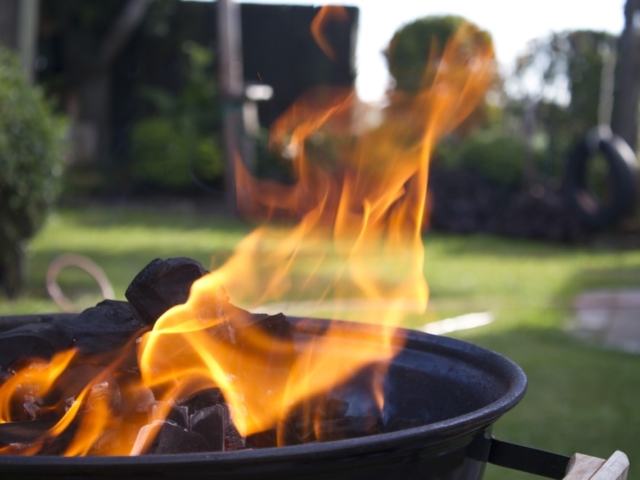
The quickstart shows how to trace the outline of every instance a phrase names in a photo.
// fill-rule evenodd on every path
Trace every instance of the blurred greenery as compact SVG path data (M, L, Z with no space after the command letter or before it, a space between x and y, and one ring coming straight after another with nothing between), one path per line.
M213 55L210 50L193 42L185 42L183 49L188 58L184 87L179 95L174 95L162 89L149 86L142 90L141 94L153 107L156 113L137 122L131 132L131 177L139 185L173 191L191 190L198 183L208 185L223 174L224 162L219 137L220 119L216 82L210 72L213 62Z
M605 32L589 30L570 30L551 34L530 42L527 51L518 58L516 70L511 85L520 89L518 96L510 99L505 110L519 116L524 114L528 103L535 116L535 133L542 138L543 165L538 166L538 174L547 177L557 178L563 171L564 158L571 147L599 122L598 113L603 75L604 59L616 50L616 37ZM565 89L569 91L569 98L558 98L558 93Z
M497 423L494 432L496 438L568 455L578 452L606 458L616 450L622 450L629 456L632 465L640 460L640 411L637 406L640 390L640 360L637 355L622 353L578 341L565 331L572 313L570 307L576 293L595 288L637 288L640 283L640 250L621 251L606 245L579 248L481 236L466 237L438 236L427 239L425 272L431 287L432 298L430 306L439 318L479 311L492 311L496 321L489 326L456 333L455 337L481 345L505 355L520 365L528 375L529 387L524 401ZM541 478L489 465L485 477L489 480L519 480Z
M23 243L33 236L44 221L58 193L60 182L64 149L64 120L59 116L55 115L39 89L31 86L25 77L17 57L0 46L0 282L0 291L4 290L9 296L18 295L22 286L22 271Z
M466 21L463 17L451 15L444 16L430 16L419 19L405 25L396 31L384 53L388 64L389 71L395 81L394 89L412 94L431 85L433 78L424 75L431 71L426 66L438 62L447 43L454 34L464 25L467 29L460 45L457 54L470 60L476 55L478 51L488 47L492 48L492 39L489 33Z
M158 257L189 256L201 262L206 267L210 266L212 255L227 252L249 231L249 226L241 221L190 215L178 212L174 214L126 209L94 207L89 210L65 210L54 214L50 217L44 230L31 244L28 252L29 280L27 297L14 301L0 300L0 314L17 313L36 313L46 311L58 311L53 301L46 300L45 275L48 264L60 253L75 253L88 256L102 267L112 284L118 299L124 299L124 291L135 275L150 261ZM99 290L91 278L76 277L71 285L66 285L60 277L61 286L66 295L73 298L92 290L98 295ZM81 289L74 293L73 288Z
M615 48L615 37L604 32L588 30L574 30L554 33L531 42L526 52L519 57L515 73L509 80L510 89L506 92L499 77L487 96L470 116L436 149L435 156L440 165L453 169L472 168L501 187L514 188L525 182L544 182L559 183L564 172L565 157L576 142L597 124L604 62ZM460 17L450 15L424 17L401 27L394 35L385 52L390 73L395 81L392 93L400 92L411 95L430 86L433 79L428 76L430 62L438 62L445 44L462 25L466 25L470 33L461 46L461 54L470 58L492 44L491 35ZM606 189L606 172L594 167L593 182L601 193ZM565 97L557 95L566 89L569 95Z
M291 160L284 157L281 151L269 144L269 131L265 128L260 128L255 138L256 150L256 169L255 174L257 178L280 181L282 183L292 183L294 180L293 164Z
M640 250L621 250L605 244L591 247L574 247L482 236L453 236L428 233L425 237L425 274L430 284L431 298L428 314L411 316L406 326L417 327L426 322L471 312L492 311L496 320L489 326L456 333L456 337L482 345L506 355L522 366L529 378L529 390L522 403L496 423L495 434L498 438L570 455L576 452L608 458L617 448L628 454L632 464L640 462L640 410L636 407L640 393L640 362L637 355L621 353L576 340L565 331L574 296L582 291L595 288L636 287L640 284ZM207 266L220 264L252 227L244 222L195 213L161 213L125 208L96 208L85 210L63 210L52 216L29 248L29 298L12 301L0 298L0 314L43 312L57 310L44 291L44 276L47 265L57 254L70 252L88 255L102 266L114 285L117 297L122 299L125 288L136 273L152 258L184 255L193 257ZM93 286L92 280L78 275L60 279L64 291L70 295L84 283L84 293ZM490 480L537 478L490 465L485 478Z
M495 128L478 130L465 139L461 140L451 137L437 146L436 155L438 165L451 169L469 169L479 173L499 186L508 189L512 189L518 186L523 179L524 159L527 153L527 148L525 142L516 136L507 134Z

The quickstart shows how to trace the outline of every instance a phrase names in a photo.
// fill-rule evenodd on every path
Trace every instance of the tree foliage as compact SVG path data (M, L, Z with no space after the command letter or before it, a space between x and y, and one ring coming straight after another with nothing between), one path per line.
M522 79L533 76L538 78L540 89L535 100L558 103L557 99L547 93L560 88L565 84L570 96L569 104L564 106L565 114L564 133L571 137L579 136L598 123L598 112L603 64L603 53L615 47L615 37L607 33L589 30L578 30L554 33L548 37L533 41L529 46L528 51L517 60L516 76Z
M519 137L502 132L495 129L483 129L473 133L462 142L451 139L439 145L435 154L438 158L439 165L447 169L468 170L478 173L504 190L515 189L520 183L523 177L523 160L526 154L526 147L524 143Z
M54 115L40 92L29 85L15 56L0 47L0 280L0 289L12 296L19 292L22 282L20 267L23 243L33 235L42 224L56 197L62 172L63 136L63 122Z
M467 28L467 32L459 46L458 53L461 57L471 59L480 49L493 48L492 35L467 21L462 17L449 15L447 16L430 16L419 19L404 26L395 33L385 51L389 71L395 81L395 89L403 92L414 93L422 89L428 88L433 79L424 76L430 62L439 62L444 48L448 41L464 24Z
M605 32L586 30L577 30L557 33L532 41L525 53L518 58L512 85L520 86L520 93L510 100L507 110L529 120L525 127L539 164L528 166L531 175L547 178L558 178L564 170L564 160L570 148L592 128L599 123L599 109L601 93L601 85L605 57L615 46L615 37Z
M432 86L436 73L440 67L444 50L456 34L456 50L448 53L455 56L461 65L474 65L473 58L490 56L489 61L493 61L493 42L490 34L461 17L450 15L446 16L430 16L418 19L400 28L394 35L384 53L388 64L389 71L394 80L391 105L387 110L388 115L403 115L403 104L408 103L408 110L411 110L412 96L427 90ZM491 108L485 98L455 130L456 136L464 138L478 128L486 125L489 120ZM497 76L496 84L500 83Z
M138 122L131 131L132 177L138 184L174 190L187 190L198 182L209 183L223 173L224 161L217 132L220 132L220 110L218 102L217 85L210 71L213 63L213 56L210 50L192 42L186 42L183 49L187 56L189 64L186 70L185 84L180 94L176 95L156 87L147 87L143 89L142 94L155 110L154 114Z

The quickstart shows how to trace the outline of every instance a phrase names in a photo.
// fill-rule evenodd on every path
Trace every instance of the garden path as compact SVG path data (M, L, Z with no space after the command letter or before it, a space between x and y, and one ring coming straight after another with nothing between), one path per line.
M606 346L634 353L640 353L640 290L626 289L624 290L596 290L584 293L576 297L573 304L575 315L574 331L579 337L600 342Z

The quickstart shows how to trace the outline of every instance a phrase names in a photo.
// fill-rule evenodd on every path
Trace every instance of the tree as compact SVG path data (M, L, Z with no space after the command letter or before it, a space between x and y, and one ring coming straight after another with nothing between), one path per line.
M638 128L638 108L640 96L640 36L636 20L640 14L640 0L627 0L624 11L625 17L625 25L618 44L618 62L616 70L616 81L612 119L612 130L624 139L635 151L637 146Z
M33 72L35 49L37 38L37 24L39 5L39 0L0 0L0 44L17 52L22 62L22 66L29 81L33 82Z
M403 111L405 102L412 103L411 97L430 88L441 61L444 49L456 33L464 33L457 37L457 48L455 53L461 64L466 63L471 64L475 57L487 57L494 62L493 43L490 33L458 16L449 15L445 16L429 16L415 20L396 31L384 53L390 73L394 80L391 92L391 104L386 113L393 115ZM458 136L465 137L474 130L488 122L490 108L484 99L454 131Z
M406 25L396 31L384 53L388 64L390 74L395 80L394 90L413 93L429 87L433 79L425 75L429 62L439 62L444 48L451 37L464 25L468 29L468 33L459 47L459 55L471 58L483 49L493 49L493 42L490 34L461 17L449 15L447 16L431 16L422 18Z
M32 236L43 223L48 210L55 198L62 171L63 126L44 100L40 91L29 84L16 57L0 47L0 143L0 234L0 290L12 297L18 295L23 286L23 276L24 242Z
M64 78L53 78L45 79L49 85L54 85L63 95L66 108L72 119L72 139L79 130L74 128L74 124L85 122L97 139L94 150L96 156L90 159L103 163L108 159L110 148L110 72L111 66L145 17L154 0L114 0L107 2L87 2L83 0L71 0L55 1L50 0L42 2L41 17L42 30L58 37L63 50L63 56L66 61Z
M547 37L535 40L529 44L527 52L518 58L515 76L515 83L521 86L520 98L512 100L512 109L514 103L520 103L523 116L529 111L534 117L530 135L536 130L546 138L546 155L549 165L559 165L561 159L569 148L590 129L599 123L599 109L601 90L602 73L604 65L604 52L612 50L615 45L615 37L607 33L589 30L577 30L554 33ZM537 89L524 86L528 83L537 83ZM561 96L566 90L569 94L568 102ZM528 170L532 172L534 167L529 165Z

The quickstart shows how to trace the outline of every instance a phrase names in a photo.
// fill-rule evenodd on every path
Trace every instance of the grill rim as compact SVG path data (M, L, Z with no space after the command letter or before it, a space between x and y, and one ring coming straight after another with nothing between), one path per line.
M479 360L483 370L488 369L508 385L507 390L500 398L480 408L465 414L420 426L394 432L384 433L355 438L280 447L221 452L133 456L93 456L77 457L0 455L0 473L2 468L71 469L86 467L97 468L118 466L145 467L215 465L222 467L240 464L293 462L363 455L373 452L400 448L419 442L422 448L454 442L462 437L474 435L488 428L499 418L518 404L526 394L527 378L521 367L505 356L480 346L465 341L402 328L397 328L393 342L423 352L427 346L429 353L452 354L466 362ZM380 327L372 324L334 320L287 317L301 334L312 334L330 323L344 329L365 331L373 333L379 332ZM24 315L0 318L8 323L38 321L63 321L70 318L69 314L47 314L43 315Z

